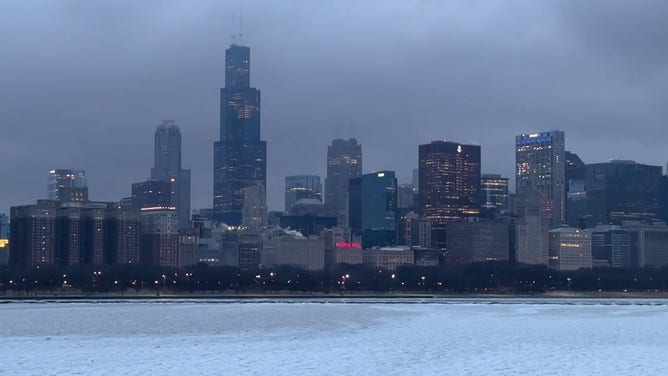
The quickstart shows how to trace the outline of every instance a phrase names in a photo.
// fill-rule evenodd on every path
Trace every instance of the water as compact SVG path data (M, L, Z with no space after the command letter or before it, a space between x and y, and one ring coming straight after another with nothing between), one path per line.
M0 375L79 375L216 374L330 375L335 374L358 375L561 375L566 374L601 375L668 375L668 301L664 300L443 300L315 300L174 301L9 303L0 305Z

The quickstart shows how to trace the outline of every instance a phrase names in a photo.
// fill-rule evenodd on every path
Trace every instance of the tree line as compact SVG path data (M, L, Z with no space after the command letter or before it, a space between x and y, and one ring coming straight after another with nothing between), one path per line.
M340 264L326 271L311 271L289 266L258 270L246 270L229 266L209 266L202 264L184 269L168 269L135 265L100 266L80 265L64 268L53 266L40 266L25 270L14 270L8 267L0 267L0 293L11 291L37 292L80 291L84 293L121 293L132 290L168 291L175 293L192 293L212 291L242 293L289 292L311 293L366 292L411 292L467 294L486 293L528 294L555 291L573 291L580 292L603 291L668 291L668 266L661 268L627 269L582 269L575 271L558 271L542 266L515 264L508 262L485 262L465 265L445 265L430 267L404 266L392 271L361 265Z

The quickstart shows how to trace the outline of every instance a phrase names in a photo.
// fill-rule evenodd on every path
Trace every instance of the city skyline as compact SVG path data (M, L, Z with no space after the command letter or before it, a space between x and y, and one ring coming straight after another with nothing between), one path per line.
M414 27L392 32L397 43L382 35L404 10L397 2L381 8L376 15L381 22L363 37L353 31L374 14L366 5L314 8L304 3L303 13L291 17L287 6L263 6L247 1L245 44L253 48L253 82L264 91L263 137L268 143L268 201L270 211L282 208L284 176L303 174L325 175L326 147L333 138L356 138L364 147L365 173L385 169L396 171L400 182L406 182L417 163L417 145L441 138L482 146L482 172L513 177L513 136L522 132L558 129L568 134L568 150L578 153L585 163L606 162L611 159L630 159L650 165L665 166L665 99L660 88L666 77L658 68L666 46L636 43L649 33L664 32L662 22L653 18L661 4L632 5L616 3L606 6L610 13L594 14L589 5L544 4L495 7L493 2L465 5L412 4L407 17ZM211 141L216 139L217 91L223 84L224 49L230 44L232 6L204 3L201 10L183 13L184 22L178 27L153 14L149 5L135 5L126 10L133 15L129 20L111 6L101 6L109 14L90 35L79 30L95 7L78 9L54 4L36 9L27 4L3 4L0 18L23 12L33 12L23 26L3 18L2 27L27 37L33 44L8 43L7 78L0 95L7 107L0 110L0 121L9 125L0 136L0 156L11 163L0 166L3 176L14 176L0 187L0 213L44 195L44 176L51 168L80 168L86 170L92 200L114 201L129 195L129 183L144 180L151 165L151 135L159 118L174 118L182 128L184 165L193 168L193 208L211 207ZM469 21L439 27L443 20L428 16L436 7L441 18L455 19L465 13L475 20L487 18L489 30L471 30ZM78 47L75 51L50 47L35 42L46 35L46 30L60 31L60 37ZM309 26L313 21L325 24L352 10L357 12L337 34ZM154 30L141 29L134 41L117 29L121 19L137 28L149 20ZM646 21L618 26L608 15L626 11ZM388 94L388 82L405 92L418 90L433 99ZM411 55L427 57L419 62L420 72L407 74ZM598 32L627 33L628 38L611 43ZM514 27L506 18L513 10L529 16ZM170 4L160 14L167 18L183 10L178 4ZM136 55L114 54L129 45L135 53L152 44L154 48ZM289 17L294 23L287 28L266 27ZM304 54L299 47L327 46L311 54ZM512 38L524 27L533 32L530 37ZM500 34L498 50L491 46L492 32ZM309 38L293 38L310 29ZM166 36L169 43L155 42L159 36ZM317 93L327 93L328 100L320 100ZM377 70L380 58L388 66ZM54 14L65 15L68 21L60 21ZM103 40L107 53L96 47ZM350 59L336 59L343 51ZM583 45L598 47L584 52ZM475 76L486 78L484 87ZM519 96L515 87L527 89ZM539 25L551 20L551 28ZM81 60L82 50L91 56ZM565 31L575 25L572 35ZM275 48L272 40L282 40ZM67 78L68 85L57 84Z

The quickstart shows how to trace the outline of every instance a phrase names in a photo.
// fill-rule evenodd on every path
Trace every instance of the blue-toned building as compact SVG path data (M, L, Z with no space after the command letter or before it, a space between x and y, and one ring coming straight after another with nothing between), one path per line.
M49 171L48 190L48 200L59 200L59 188L87 188L87 181L85 171L80 169L53 169Z
M349 209L348 220L353 236L362 236L362 244L364 248L379 247L397 244L397 180L394 171L380 171L363 175L349 180Z
M241 225L245 193L246 188L261 185L266 188L266 142L260 139L260 91L250 86L250 47L233 44L225 52L225 87L221 89L220 100L220 139L214 145L214 169L213 200L214 220L236 226Z
M314 199L322 202L322 188L320 178L320 176L314 175L298 175L294 176L289 176L285 178L285 211L290 212L292 208L299 199Z
M520 196L524 189L530 186L536 191L539 197L539 207L542 218L550 221L552 227L558 226L566 220L565 205L566 193L565 160L565 132L555 130L550 132L528 133L516 136L516 191Z

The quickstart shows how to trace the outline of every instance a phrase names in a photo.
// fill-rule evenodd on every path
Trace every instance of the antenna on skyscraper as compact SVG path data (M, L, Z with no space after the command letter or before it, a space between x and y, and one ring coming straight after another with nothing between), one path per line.
M236 28L236 16L233 12L232 16L233 30L231 36L231 44L235 44L236 40L236 35L234 32L234 31Z
M239 35L239 41L243 46L243 0L241 0L240 3L240 16Z

